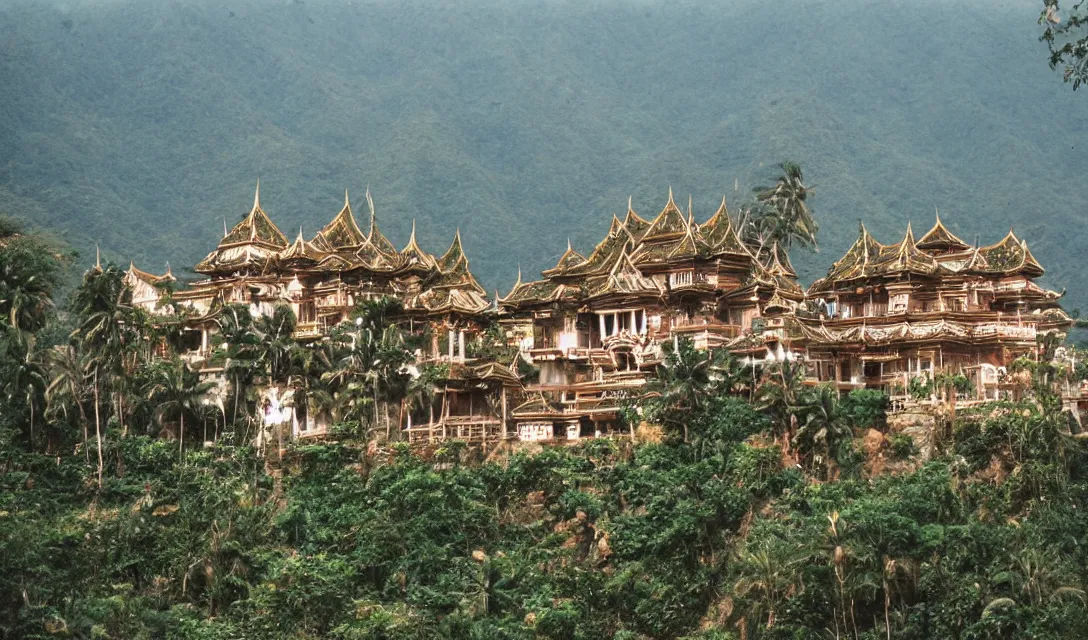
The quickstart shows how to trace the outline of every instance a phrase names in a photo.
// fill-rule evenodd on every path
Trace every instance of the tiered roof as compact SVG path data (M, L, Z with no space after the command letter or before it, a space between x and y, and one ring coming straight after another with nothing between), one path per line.
M728 254L751 257L750 253L738 236L735 228L727 209L726 199L723 197L721 204L715 213L705 222L698 226L698 234L707 247L710 255L715 256Z
M953 252L966 250L970 248L968 244L952 233L943 224L937 212L934 226L918 240L917 247L922 250L931 251Z
M413 219L410 238L407 244L400 254L401 269L406 272L413 272L423 274L432 273L438 269L436 258L423 250L419 246L416 239L416 224Z
M630 199L623 221L614 216L606 237L584 258L569 246L555 267L542 272L543 280L523 282L520 275L513 289L498 301L506 307L532 306L563 302L584 301L609 295L665 295L664 291L642 272L647 268L660 268L675 265L689 265L698 260L723 260L746 270L748 296L753 288L772 289L791 299L802 297L804 292L796 282L796 273L786 258L776 257L771 265L761 265L742 242L728 213L724 199L711 218L701 225L694 224L690 206L686 216L676 204L670 188L666 205L652 221L645 221L634 211Z
M278 254L278 263L304 268L312 267L320 262L327 254L317 249L312 243L305 240L301 227L299 233L294 242L289 246Z
M313 239L312 243L315 248L325 253L351 254L358 250L368 239L363 233L357 224L353 215L347 190L345 190L345 198L343 207L334 217Z
M139 269L135 267L134 262L130 262L130 266L126 273L127 277L143 282L151 286L156 287L172 282L176 280L169 265L167 265L165 273L161 275L155 275Z
M587 279L586 284L586 295L588 299L594 299L610 297L660 297L664 292L654 280L643 275L636 267L627 252L620 252L613 266L606 274L594 276Z
M458 313L469 315L483 313L491 306L484 289L469 270L469 262L463 251L458 231L449 249L437 262L438 270L424 282L423 291L410 299L406 305L406 309L424 312L429 314Z
M881 276L897 276L905 274L913 274L926 276L931 275L937 271L938 265L934 257L919 249L915 241L911 225L908 221L907 229L903 239L897 245L885 247L874 267Z
M370 213L370 219L369 232L363 244L355 251L352 262L352 266L359 266L375 272L393 273L401 266L400 254L388 239L378 229L375 210L372 198L368 188L366 197Z
M260 206L258 181L253 206L250 212L224 236L215 250L193 268L199 273L222 273L255 268L263 268L283 250L288 244L287 238L275 225Z
M1009 233L999 242L987 247L980 248L978 252L985 261L985 272L990 273L998 273L1006 275L1022 274L1031 277L1041 277L1044 273L1044 269L1031 253L1026 243L1015 236L1014 232L1010 229Z
M1043 276L1044 270L1025 244L1011 231L1000 241L990 246L973 249L948 230L938 217L934 227L915 243L909 222L904 238L896 245L881 245L861 224L859 237L840 260L835 262L829 270L827 276L814 282L809 291L813 293L829 291L837 287L875 278L896 278L906 275L925 277L933 276L939 271L951 274L972 274L996 276L1021 275L1033 278Z
M573 249L568 238L568 243L566 251L561 255L555 267L541 272L546 277L561 275L565 275L567 271L584 263L586 258Z
M675 204L670 187L668 202L641 237L639 245L632 255L633 262L640 267L655 265L663 265L694 260L709 254L709 248L701 235L696 235L693 222L682 213Z

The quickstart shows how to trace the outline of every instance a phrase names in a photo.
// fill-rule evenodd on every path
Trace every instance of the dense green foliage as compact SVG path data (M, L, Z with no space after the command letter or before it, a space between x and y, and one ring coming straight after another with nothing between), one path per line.
M913 437L888 426L886 396L859 390L842 399L831 386L806 387L796 360L744 367L726 353L697 351L688 340L671 342L646 398L631 398L631 428L646 418L661 426L637 425L648 436L533 449L507 445L488 456L452 441L435 450L409 450L388 418L393 406L407 412L425 405L442 371L411 372L408 337L391 321L399 307L386 299L360 304L354 321L311 348L290 340L295 320L284 308L254 319L241 307L220 308L221 337L212 357L224 366L231 406L205 402L211 389L180 359L152 356L178 339L174 325L134 309L118 268L89 269L67 305L67 323L50 315L8 314L0 373L0 638L387 639L796 638L1078 638L1088 634L1088 513L1088 459L1083 440L1071 435L1053 385L1086 373L1051 360L1060 344L1045 339L1042 360L1018 363L1033 401L967 407L932 431L933 455L924 461ZM253 430L254 389L271 383L304 392L342 421L331 440L273 447ZM6 287L13 300L28 300L58 273L61 263L42 259ZM0 242L0 266L26 247ZM955 379L932 381L954 391Z
M142 436L107 440L105 484L97 490L93 466L69 452L54 456L8 452L0 463L0 540L0 633L3 637L160 638L738 638L886 637L909 638L1076 638L1088 633L1084 593L1088 523L1080 506L1088 491L1084 445L1062 434L1059 422L1030 405L997 406L962 422L946 452L927 464L914 462L895 474L867 479L853 472L826 484L783 462L781 451L767 442L772 425L743 400L717 398L688 415L698 439L639 445L608 441L513 455L502 462L480 462L472 452L453 445L424 458L397 447L376 459L351 441L294 447L282 463L271 469L248 447L218 446L178 458L177 447Z
M259 173L264 207L291 238L300 224L310 236L340 209L343 189L350 186L359 214L364 186L371 185L382 228L401 246L415 217L424 249L443 251L460 225L472 266L489 290L510 286L520 263L526 275L555 264L569 236L582 253L606 234L612 212L622 213L630 193L640 214L659 212L671 183L681 205L692 192L696 219L703 220L727 194L732 208L756 185L774 182L774 164L788 158L802 165L821 232L820 253L794 256L806 282L846 251L861 218L883 243L900 239L909 218L919 235L939 206L944 221L967 241L994 242L1012 226L1049 270L1047 285L1070 288L1069 307L1088 307L1085 290L1074 287L1088 240L1078 229L1088 205L1083 188L1085 103L1048 70L1046 45L1037 41L1039 0L878 2L622 2L459 0L452 2L196 0L9 0L0 4L0 208L64 230L86 257L97 240L117 262L157 270L170 260L177 274L204 256L248 206Z

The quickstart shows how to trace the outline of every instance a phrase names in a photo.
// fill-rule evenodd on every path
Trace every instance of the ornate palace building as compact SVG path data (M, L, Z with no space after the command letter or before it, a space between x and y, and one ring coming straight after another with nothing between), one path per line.
M182 311L187 338L183 356L210 377L221 371L211 359L213 336L218 330L217 316L226 305L245 304L253 316L270 315L277 305L289 305L297 320L294 338L305 343L325 338L333 327L347 320L356 303L392 295L404 305L403 320L411 332L430 336L430 350L417 353L418 361L449 363L449 379L442 382L424 422L413 424L409 414L404 425L412 439L502 438L504 416L481 397L489 393L505 398L508 391L520 390L520 382L508 366L494 362L475 362L467 356L466 345L487 326L492 302L471 272L458 232L448 250L440 258L427 253L416 242L414 223L409 243L399 252L378 228L372 198L366 193L370 214L368 231L364 234L355 220L346 192L343 208L309 241L301 233L290 243L261 207L259 184L250 212L222 237L217 247L193 269L206 277L171 295L172 309L165 304L158 287L174 276L154 276L130 266L125 280L133 289L134 303L153 313ZM301 421L293 417L296 436L324 432L322 417L310 415Z
M640 217L629 204L623 220L614 216L607 236L585 257L568 246L555 267L544 271L542 280L519 282L498 303L506 333L519 342L527 359L539 368L539 381L527 388L529 400L511 411L521 439L579 438L612 430L625 397L638 392L662 356L661 343L681 337L692 339L698 348L724 348L762 353L778 350L785 337L786 318L805 297L792 268L777 259L763 265L740 240L724 202L702 225L694 221L690 207L686 216L675 203L670 190L666 205L650 222Z
M1034 281L1045 272L1026 244L1011 232L993 246L973 247L950 232L938 217L933 227L916 241L909 223L902 240L886 245L877 242L862 225L858 237L845 255L808 289L808 298L823 310L816 318L799 318L811 371L819 381L833 382L841 389L880 388L894 395L903 395L913 377L933 378L940 373L964 374L973 381L977 399L1001 398L1006 366L1020 356L1035 356L1038 337L1051 331L1066 331L1073 323L1058 304L1061 294L1041 287Z
M572 440L611 432L618 426L626 398L638 396L670 340L689 339L700 349L723 348L741 355L752 367L789 359L805 364L809 384L832 383L842 390L877 388L903 397L914 378L933 379L940 373L962 374L974 382L970 400L1004 398L1013 387L1005 369L1015 358L1037 356L1039 336L1068 330L1072 322L1059 305L1060 295L1035 283L1044 271L1025 243L1011 232L993 246L972 246L952 234L940 220L917 241L909 224L901 241L881 245L863 226L848 252L805 292L784 252L763 246L757 255L743 240L724 203L702 224L676 206L670 190L664 209L647 221L628 204L624 218L613 216L607 235L584 257L569 245L556 264L531 282L519 277L511 292L492 303L470 270L458 233L440 258L427 253L416 242L414 225L407 245L398 251L379 229L368 191L369 224L365 234L356 222L346 193L343 207L314 238L289 241L260 207L259 186L251 209L194 269L205 277L166 299L160 291L173 275L154 276L131 266L126 275L135 303L153 314L179 313L187 336L185 357L210 377L220 372L209 358L220 311L228 304L246 304L253 315L268 315L276 305L287 304L298 318L294 338L305 343L323 339L362 301L392 296L404 303L402 321L413 334L429 336L429 345L416 352L417 361L449 365L430 406L405 413L399 428L411 442L434 442L453 438L484 443L514 436L524 440ZM540 375L528 383L515 372L515 363L470 357L473 341L496 323L500 333ZM295 436L324 432L322 417L301 415L291 410Z

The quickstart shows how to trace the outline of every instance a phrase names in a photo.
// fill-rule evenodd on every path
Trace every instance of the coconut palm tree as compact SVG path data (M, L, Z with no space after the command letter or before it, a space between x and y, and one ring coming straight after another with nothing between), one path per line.
M658 365L654 378L647 384L647 392L659 395L655 403L659 409L659 418L665 427L682 431L684 443L690 441L689 422L692 413L700 410L710 396L716 393L722 378L721 373L726 356L723 352L711 350L699 351L690 340L684 339L664 343L664 360Z
M3 339L4 362L3 379L3 391L9 406L23 405L29 411L29 444L32 451L34 447L35 435L34 429L36 415L44 404L48 373L41 354L35 350L34 336L13 325L6 329L6 334Z
M765 250L777 245L778 249L787 253L796 245L817 249L816 236L819 226L806 202L813 189L805 185L801 167L795 163L787 161L780 164L782 174L771 186L759 186L754 189L756 202L750 227L758 239L759 257L763 259Z
M823 466L826 475L839 455L840 449L852 436L851 429L843 418L839 406L838 392L830 385L823 385L801 394L798 405L794 411L798 417L798 427L791 442L810 468L815 465Z
M71 412L76 411L82 431L82 439L85 456L89 456L87 421L85 404L90 394L86 368L77 349L70 345L60 345L51 350L48 355L50 381L46 391L46 414L56 417L63 417L64 421L70 423L73 417Z
M739 550L734 566L737 576L733 584L733 594L746 600L748 613L757 619L766 616L766 628L772 628L776 622L778 608L790 592L804 585L798 572L808 559L809 553L806 547L773 537L767 537L752 545L746 545Z
M157 405L156 413L160 424L169 417L176 417L179 422L179 456L183 453L185 422L186 417L198 417L202 412L204 406L202 402L209 390L215 387L214 383L201 381L198 374L190 369L187 363L178 358L155 364L145 395L147 400Z
M754 404L758 409L770 417L776 438L783 436L786 448L790 446L798 420L797 413L804 387L803 385L805 373L803 364L787 360L765 366L763 378L755 391Z
M237 422L239 415L239 406L246 397L258 372L258 337L253 328L253 319L246 305L229 305L222 308L216 319L218 330L213 339L218 354L225 359L224 370L225 374L230 383L233 400L232 422Z
M102 483L101 393L103 384L118 380L125 375L124 369L126 348L138 341L132 320L131 290L123 283L124 274L113 264L104 269L97 265L86 273L82 283L75 293L74 305L79 323L71 336L85 355L84 362L93 384L93 389L96 435L99 451L99 487ZM115 390L111 388L107 390L112 397Z

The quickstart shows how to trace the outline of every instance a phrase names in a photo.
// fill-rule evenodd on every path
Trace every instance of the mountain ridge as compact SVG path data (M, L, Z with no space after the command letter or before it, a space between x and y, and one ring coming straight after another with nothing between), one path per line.
M441 253L460 227L473 268L489 291L509 288L520 265L527 276L553 265L569 236L577 250L589 251L630 197L644 217L659 212L670 184L681 201L692 192L698 221L710 216L724 192L733 206L755 185L773 179L775 162L799 161L816 190L812 204L822 225L819 254L797 253L794 260L806 284L825 271L852 241L860 218L882 243L899 239L909 219L920 233L932 223L934 208L964 240L991 244L1013 226L1048 270L1046 285L1070 288L1067 307L1088 305L1088 291L1073 288L1088 240L1073 232L1088 210L1088 196L1073 187L1086 165L1074 142L1088 132L1085 105L1048 70L1034 30L1037 7L1027 0L984 6L861 2L831 5L794 1L773 10L751 2L719 7L703 3L581 6L573 3L338 3L274 4L242 0L227 8L204 2L145 4L120 1L100 4L0 4L0 76L9 88L0 97L0 212L26 215L40 224L63 229L86 256L99 241L107 255L153 269L168 261L179 271L213 249L223 226L248 211L255 179L261 175L263 206L289 237L301 225L310 237L337 212L347 186L359 211L363 189L371 186L382 230L401 247L415 218L422 247Z

